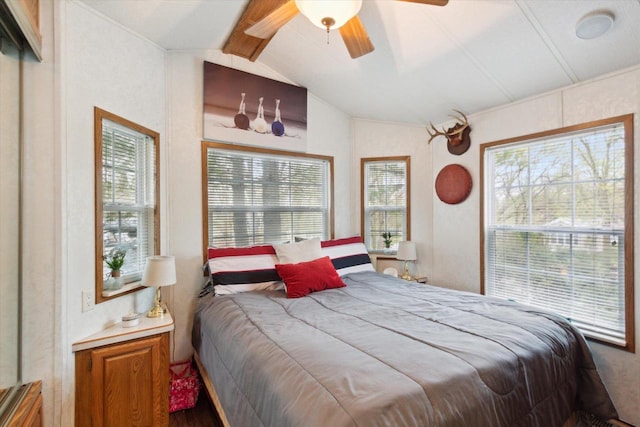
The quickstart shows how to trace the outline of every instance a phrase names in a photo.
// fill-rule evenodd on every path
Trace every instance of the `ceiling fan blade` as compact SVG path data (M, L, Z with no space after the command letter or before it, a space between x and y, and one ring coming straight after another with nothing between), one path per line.
M410 2L417 3L426 5L443 6L447 5L447 4L449 0L397 0L400 1Z
M231 54L245 58L251 61L255 61L267 45L271 39L271 36L264 39L255 37L245 34L245 30L288 3L296 3L292 0L250 0L245 9L232 30L223 47L223 52L227 54Z
M368 36L368 35L359 17L356 15L340 28L339 31L342 37L351 57L355 59L373 51L374 47Z
M275 9L259 21L248 27L245 31L246 34L257 38L266 39L271 37L284 25L299 13L299 11L294 0L290 0Z

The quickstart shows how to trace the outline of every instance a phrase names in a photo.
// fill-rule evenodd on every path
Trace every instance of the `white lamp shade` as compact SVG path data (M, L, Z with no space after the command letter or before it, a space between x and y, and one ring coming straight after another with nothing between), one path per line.
M323 19L329 17L335 21L335 24L331 26L331 29L336 29L341 27L358 13L362 4L362 0L295 0L296 5L301 13L309 19L312 23L320 28L325 29L326 27L322 22Z
M398 248L396 256L397 259L407 261L412 261L417 259L416 250L415 244L410 241L402 241L398 243Z
M157 287L174 285L176 282L175 256L152 256L147 258L145 268L142 279L142 285L147 286L152 286Z

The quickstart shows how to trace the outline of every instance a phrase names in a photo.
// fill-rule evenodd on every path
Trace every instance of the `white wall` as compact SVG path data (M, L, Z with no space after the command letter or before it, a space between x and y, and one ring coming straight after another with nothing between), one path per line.
M471 172L474 185L471 195L466 201L458 205L446 205L439 200L430 186L429 191L433 200L433 270L432 279L435 284L479 293L480 276L479 217L480 208L479 191L479 144L631 113L635 113L635 147L640 141L639 123L640 105L640 68L630 70L505 106L469 116L472 143L468 152L460 156L450 155L443 140L432 141L433 155L432 175L434 180L441 168L451 163L461 163ZM636 425L640 425L640 353L633 354L610 347L591 342L591 347L599 370L622 419ZM635 296L636 318L635 324L636 334L640 329L640 290L636 290ZM635 188L640 189L640 155L635 154ZM640 260L637 250L640 240L636 231L635 242L636 251L635 264L636 283L640 275ZM636 197L635 203L635 228L639 229L640 208Z
M0 389L14 386L19 379L18 364L18 339L19 277L19 230L17 226L19 222L20 152L20 83L20 58L16 47L10 44L0 53L0 136Z
M63 297L60 318L62 328L61 339L63 395L61 399L64 409L61 425L73 425L74 380L72 343L119 321L123 314L148 309L153 297L153 289L147 289L96 305L94 310L83 313L81 309L81 291L95 289L94 158L94 105L156 131L160 132L161 194L167 193L166 181L162 179L167 165L167 150L165 106L165 51L107 19L76 1L61 2L61 53L58 59L61 70L61 89L62 157L60 166L61 182L60 188L62 248L59 260L61 264ZM161 226L161 249L166 246L166 221ZM166 214L166 200L161 201L161 213Z
M61 365L56 353L61 324L57 321L63 296L60 286L60 273L57 262L60 254L57 235L59 218L58 203L59 194L57 165L59 156L59 138L56 120L56 72L54 36L54 21L55 5L51 2L40 2L40 31L43 37L42 53L43 61L39 62L29 53L24 60L24 91L23 95L24 125L23 184L22 191L23 201L22 304L22 347L23 383L43 379L43 409L46 419L51 420L60 415L61 407L55 401L59 388L57 373Z
M174 360L182 360L191 356L191 319L199 291L204 280L202 276L202 169L201 165L203 69L204 60L270 78L291 83L267 68L251 62L216 51L173 52L168 54L168 115L171 119L170 130L168 199L169 213L168 243L170 253L176 256L178 284L169 288L165 294L176 324ZM354 230L349 208L351 200L350 187L350 124L347 116L309 93L308 98L307 128L308 132L307 153L334 156L335 210L335 234L339 237L350 235Z

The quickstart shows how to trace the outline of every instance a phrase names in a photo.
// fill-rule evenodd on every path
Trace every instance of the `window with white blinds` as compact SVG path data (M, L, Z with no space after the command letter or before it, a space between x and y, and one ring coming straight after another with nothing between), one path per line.
M361 167L362 233L367 249L372 252L381 251L396 252L398 242L410 239L409 201L410 193L410 182L409 178L410 156L397 157L367 158L361 159Z
M330 239L332 231L332 184L333 158L329 157L272 150L261 150L208 142L203 142L203 153L205 173L203 186L205 190L205 252L207 247L240 247L266 243L280 243L316 237Z
M625 255L633 253L632 160L631 119L623 117L527 137L519 140L482 145L484 173L484 290L487 295L513 300L552 311L567 318L590 337L624 347L633 346L633 303L632 299L633 259Z
M96 177L98 194L102 196L97 211L98 236L103 237L96 248L97 255L96 266L98 270L97 278L101 277L103 282L110 276L110 269L101 259L116 249L123 249L127 252L121 272L125 284L141 280L147 257L157 253L156 242L158 230L157 194L157 154L158 134L97 108L96 119L100 121L100 140L96 147L96 153L99 171Z

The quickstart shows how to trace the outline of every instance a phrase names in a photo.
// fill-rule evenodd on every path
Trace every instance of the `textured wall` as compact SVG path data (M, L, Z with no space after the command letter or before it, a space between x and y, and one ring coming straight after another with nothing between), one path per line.
M166 200L162 200L162 195L166 190L167 150L165 104L165 51L105 18L77 2L63 2L65 22L61 29L62 51L58 58L62 73L60 83L65 95L61 97L62 148L63 155L60 166L62 185L59 195L61 206L62 251L59 255L62 266L63 298L60 315L61 331L62 374L64 383L61 403L64 409L62 425L71 425L73 413L73 387L74 381L72 343L120 320L122 315L148 308L153 298L153 289L147 289L96 305L94 310L83 313L81 309L81 291L95 288L94 211L94 105L160 133L161 177L161 251L166 247Z
M0 388L7 388L14 385L19 380L18 363L18 315L19 301L18 297L19 271L19 235L18 231L19 217L20 157L20 83L20 60L17 48L10 44L0 54L0 137Z

